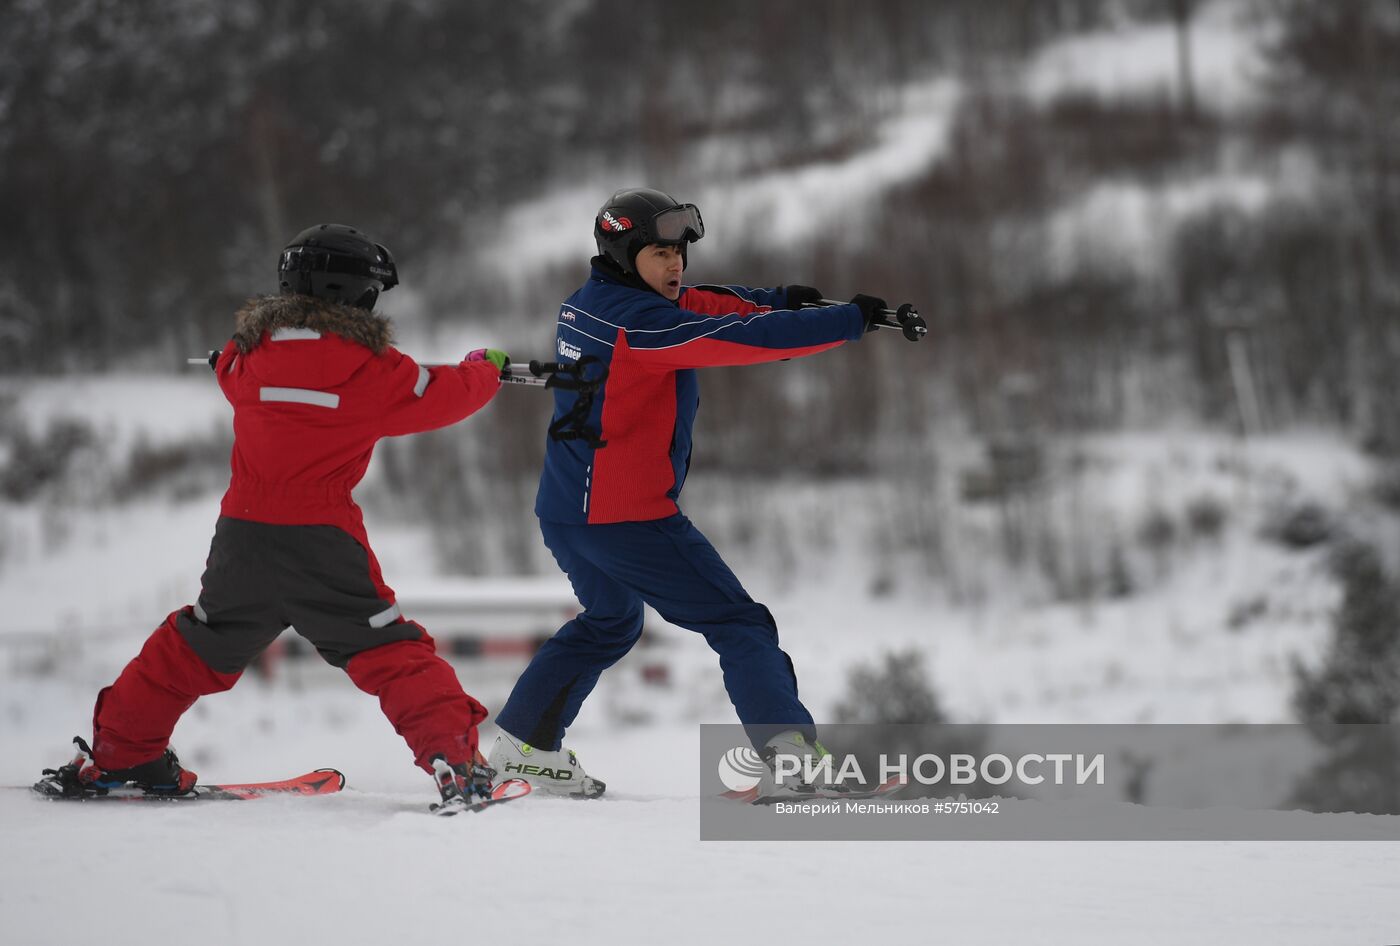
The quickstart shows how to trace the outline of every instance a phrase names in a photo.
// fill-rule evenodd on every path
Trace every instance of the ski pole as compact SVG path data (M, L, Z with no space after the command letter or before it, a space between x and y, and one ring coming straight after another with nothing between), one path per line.
M609 369L604 365L594 377L587 377L588 370L592 365L601 364L596 356L585 356L573 363L544 362L534 359L523 365L511 364L501 380L590 393L596 392L607 378Z
M927 334L927 324L911 303L903 303L895 309L888 308L877 310L871 327L884 327L900 329L907 340L918 341ZM838 301L824 299L814 303L805 303L802 308L814 308L849 304Z
M530 368L512 363L505 370L501 376L502 383L527 385L543 387L548 385L550 379L534 373ZM532 366L538 362L531 362Z
M186 363L190 365L203 365L208 366L211 359L222 352L210 350L209 356L201 358L197 357L191 357L186 359ZM417 362L420 366L430 368L444 366L458 363Z
M584 379L576 366L532 360L526 365L509 364L499 377L502 383L542 387L565 387L576 390L598 389L607 374L595 379ZM186 359L188 365L209 365L212 357L220 353L212 350L206 358L191 357ZM419 362L422 367L439 367L454 363ZM556 382L556 376L572 378L567 385Z

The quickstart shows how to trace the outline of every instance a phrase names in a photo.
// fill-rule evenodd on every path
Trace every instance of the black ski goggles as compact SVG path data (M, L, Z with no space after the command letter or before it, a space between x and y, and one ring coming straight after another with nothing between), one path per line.
M317 272L340 273L379 280L386 292L398 284L396 266L388 250L381 245L375 244L380 259L372 261L318 247L297 246L284 249L279 262L279 272Z
M662 211L653 218L651 227L655 243L674 244L699 241L704 235L704 224L698 208L693 204L684 204L677 207Z

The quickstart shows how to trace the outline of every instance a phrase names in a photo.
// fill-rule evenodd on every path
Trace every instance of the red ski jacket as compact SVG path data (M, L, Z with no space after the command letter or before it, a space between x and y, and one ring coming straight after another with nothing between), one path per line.
M234 409L235 441L231 458L232 478L220 508L224 516L273 524L338 526L368 547L361 512L350 495L366 470L375 444L380 438L429 430L455 423L487 404L500 388L499 373L491 362L464 362L454 366L424 368L391 346L389 320L373 313L300 295L259 297L247 303L237 314L237 333L218 357L215 368L219 384Z

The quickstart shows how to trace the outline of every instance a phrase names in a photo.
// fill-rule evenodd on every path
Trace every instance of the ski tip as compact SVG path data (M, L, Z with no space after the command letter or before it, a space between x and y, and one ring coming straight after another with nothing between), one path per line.
M447 802L430 804L429 809L431 813L440 817L450 817L462 813L476 813L494 805L512 801L525 797L532 792L533 786L527 781L520 779L508 779L492 787L491 797L471 802L466 801L463 797L457 796Z
M329 767L315 769L310 775L323 775L330 776L332 780L325 783L327 786L318 792L323 794L337 792L343 790L346 785L346 778L344 774L337 769Z
M529 794L533 791L533 786L527 780L511 778L495 785L492 790L492 800L498 801L522 797Z

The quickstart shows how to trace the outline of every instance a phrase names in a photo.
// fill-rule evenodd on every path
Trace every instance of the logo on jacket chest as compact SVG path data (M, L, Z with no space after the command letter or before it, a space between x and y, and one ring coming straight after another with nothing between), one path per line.
M558 354L562 357L570 359L577 360L581 357L582 353L580 348L560 338L557 344Z

